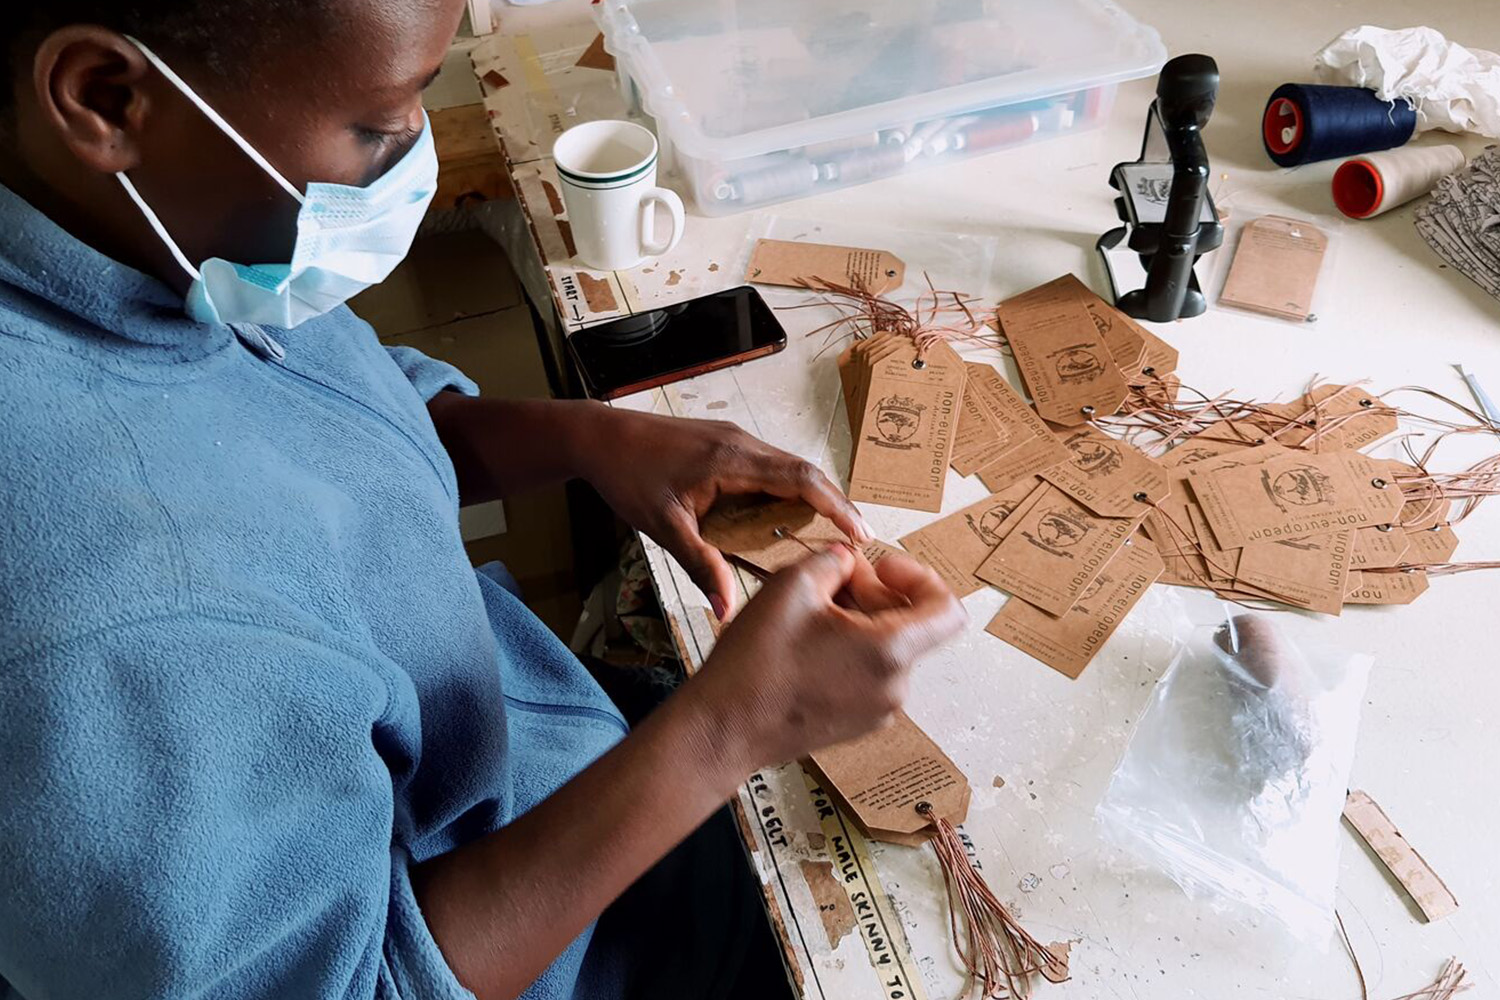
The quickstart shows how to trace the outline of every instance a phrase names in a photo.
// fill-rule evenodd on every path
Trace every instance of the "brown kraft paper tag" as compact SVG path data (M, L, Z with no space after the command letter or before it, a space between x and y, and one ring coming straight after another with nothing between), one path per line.
M1069 453L1069 460L1041 473L1042 478L1066 492L1096 514L1108 517L1143 517L1153 505L1165 501L1171 492L1167 473L1156 463L1132 446L1109 437L1091 427L1070 432L1062 438Z
M904 713L899 713L894 725L810 755L809 762L826 791L830 792L870 838L916 847L926 842L930 825L915 808L921 801L931 804L936 815L956 825L966 818L971 793L967 780L941 748Z
M772 574L807 557L809 548L818 549L834 544L847 544L848 540L836 526L803 501L773 499L762 497L734 497L718 502L702 519L699 532L705 541L725 554L764 574ZM779 537L776 532L779 527L792 537Z
M1396 432L1399 426L1396 411L1373 396L1365 389L1356 385L1339 387L1318 387L1337 389L1331 394L1316 393L1283 411L1299 422L1275 434L1275 441L1291 447L1303 445L1319 451L1359 450Z
M924 368L913 368L917 350L909 342L873 364L868 376L863 413L855 436L849 495L851 499L932 512L940 511L965 378L963 363L951 347L940 342L926 352Z
M1359 482L1345 451L1322 454L1293 453L1255 466L1222 469L1190 477L1189 484L1221 548L1237 548L1253 542L1305 537L1347 527L1360 528L1389 522L1371 499L1371 481ZM1400 497L1400 490L1390 485L1386 491Z
M1002 303L996 312L1038 413L1050 422L1069 427L1116 413L1128 395L1128 385L1078 293L1076 279L1066 276Z
M1313 296L1328 243L1328 236L1315 226L1299 220L1270 215L1245 224L1220 297L1222 303L1290 320L1305 321L1311 312Z
M959 598L984 588L986 584L974 575L976 570L1003 540L1015 523L1015 513L1026 509L1028 500L1040 495L1040 482L1033 477L934 522L902 538L900 543L912 556L934 569Z
M1200 507L1193 503L1186 510L1200 554L1204 557L1210 580L1221 586L1231 586L1237 574L1241 549L1222 549L1218 545Z
M985 481L1006 477L1012 482L1028 478L1038 470L1068 458L1059 440L1026 401L992 365L970 362L966 367L968 378L965 384L966 415L961 419L952 465L959 474L966 476L978 471ZM996 493L1011 483L990 486Z
M1138 538L1118 553L1066 614L1055 619L1022 600L1010 599L985 630L1069 677L1075 680L1103 646L1151 585L1161 576L1165 566L1151 546Z
M900 287L904 281L905 263L888 251L822 244L761 239L756 243L746 274L747 282L794 287L817 286L829 282L866 291L873 295L881 295Z
M1375 527L1358 529L1355 533L1350 568L1357 570L1393 567L1400 565L1411 544L1405 532L1399 529L1384 525Z
M1351 529L1298 539L1247 545L1241 552L1236 572L1236 581L1241 585L1267 592L1285 603L1326 614L1337 615L1341 612L1347 587L1353 543Z
M843 352L838 361L840 377L854 448L858 443L857 432L861 416L864 412L871 368L886 357L905 348L911 350L911 341L907 338L888 333L883 333L856 342Z
M1353 605L1409 605L1428 590L1429 583L1428 575L1421 571L1405 572L1358 572L1358 586L1353 588L1345 597L1345 603Z
M1444 526L1433 529L1428 529L1406 532L1409 545L1404 557L1404 563L1422 566L1449 562L1456 552L1460 541L1451 528Z
M861 550L862 555L872 566L877 564L883 559L892 554L901 554L901 550L885 542L878 540L872 540L864 545Z
M1111 558L1124 546L1138 523L1130 519L1097 517L1060 490L1049 486L1028 513L1018 519L1014 528L976 572L980 578L1056 616L1065 614L1098 576Z

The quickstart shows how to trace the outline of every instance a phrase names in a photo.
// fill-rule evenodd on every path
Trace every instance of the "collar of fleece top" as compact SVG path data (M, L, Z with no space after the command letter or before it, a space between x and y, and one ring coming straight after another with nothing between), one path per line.
M88 327L90 347L136 363L155 364L202 361L229 348L236 336L229 326L198 323L185 315L183 297L163 282L108 257L74 237L9 189L0 187L0 272L0 280L35 297L36 319L76 337ZM240 335L251 346L263 339L258 330Z

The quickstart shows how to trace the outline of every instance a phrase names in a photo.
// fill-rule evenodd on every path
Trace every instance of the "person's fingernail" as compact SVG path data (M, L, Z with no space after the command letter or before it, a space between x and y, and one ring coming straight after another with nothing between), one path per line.
M859 541L864 542L869 542L875 540L875 535L873 530L865 520L862 515L856 513L856 519L859 535Z
M717 620L721 622L725 620L728 610L727 601L720 595L714 594L709 597L710 604Z

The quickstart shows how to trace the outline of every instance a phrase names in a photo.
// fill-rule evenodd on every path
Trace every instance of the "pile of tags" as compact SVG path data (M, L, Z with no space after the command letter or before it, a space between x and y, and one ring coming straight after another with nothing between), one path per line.
M1492 148L1472 161L1468 168L1441 179L1433 191L1430 201L1419 208L1415 215L1415 224L1419 233L1442 258L1493 296L1500 298L1500 149Z
M1403 487L1421 471L1360 452L1398 429L1395 412L1356 386L1319 386L1295 402L1256 407L1253 416L1209 425L1157 458L1099 429L1113 415L1175 400L1177 352L1068 275L1000 304L996 315L1032 404L991 364L966 362L942 339L919 348L908 336L879 333L855 342L838 360L853 443L849 493L854 500L940 512L947 467L979 478L991 494L900 539L907 553L932 567L960 598L990 585L1012 596L986 631L1076 679L1153 583L1200 587L1240 601L1269 602L1335 615L1347 604L1407 604L1427 588L1423 573L1366 573L1370 570L1445 562L1456 547L1445 502L1407 505ZM838 529L800 505L778 502L716 512L705 525L705 538L744 563L769 574L806 554L807 546L839 541ZM865 551L873 562L891 549L879 541Z

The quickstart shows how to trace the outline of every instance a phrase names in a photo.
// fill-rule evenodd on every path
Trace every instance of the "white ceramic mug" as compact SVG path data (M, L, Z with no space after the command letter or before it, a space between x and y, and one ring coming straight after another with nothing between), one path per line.
M599 270L622 270L635 267L645 259L667 253L679 243L686 223L683 202L675 192L656 186L658 146L655 136L648 129L629 121L605 120L583 123L567 130L556 140L553 152L578 256L588 267ZM655 235L656 204L664 205L672 217L672 233L660 242Z

